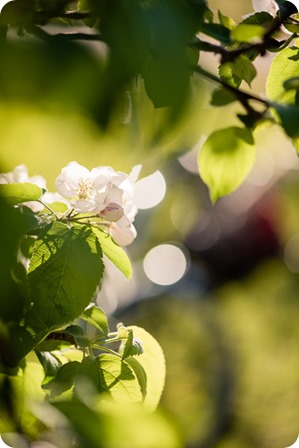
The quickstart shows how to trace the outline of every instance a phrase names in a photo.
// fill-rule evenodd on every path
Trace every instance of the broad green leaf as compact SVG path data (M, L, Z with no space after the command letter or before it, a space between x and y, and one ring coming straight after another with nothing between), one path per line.
M147 394L147 377L146 373L144 369L136 357L130 357L126 358L126 361L134 372L136 376L139 383L143 398L144 400Z
M233 62L228 63L236 77L242 80L243 80L250 86L252 81L255 77L257 73L255 68L251 61L245 56L243 55L238 56Z
M125 402L142 402L142 395L139 383L133 371L128 364L116 355L108 354L98 356L97 361L101 376L101 382L103 391L109 392L116 401Z
M32 350L47 336L48 330L44 329L35 333L31 328L26 328L22 326L16 324L14 325L10 324L8 328L9 336L7 340L0 333L0 347L2 362L10 366L14 366Z
M75 384L76 375L81 363L77 361L73 361L65 364L61 366L53 380L43 386L43 388L50 391L50 399L56 401L67 399L71 399L73 396Z
M144 400L144 408L150 411L154 411L158 405L164 388L166 373L166 368L164 355L161 347L154 337L145 330L137 326L130 326L128 328L133 330L134 337L141 339L144 351L138 358L135 358L141 366L146 376L146 396ZM138 374L139 381L143 381L141 376Z
M98 240L101 246L103 252L128 279L132 277L132 267L129 258L124 250L114 242L110 236L104 232L95 227L92 228L92 229Z
M230 127L215 132L211 134L203 146L198 159L199 171L203 181L209 186L211 199L214 203L221 197L231 193L240 186L250 172L255 160L255 148L252 134L249 130L236 127Z
M61 367L62 365L61 361L53 354L49 352L43 352L36 350L36 354L41 364L44 369L45 375L45 377L42 383L42 384L46 384L54 378Z
M299 138L299 106L291 105L283 105L276 104L274 107L279 116L281 124L284 130L289 137L294 138Z
M80 391L85 384L91 384L95 392L102 392L102 388L101 377L99 367L96 358L89 356L83 357L83 359L76 373L75 386L75 393L78 392L78 396L80 396Z
M230 42L230 30L221 24L209 23L205 23L200 26L200 31L205 34L215 39L220 41L221 43L226 44Z
M86 226L77 225L72 227L60 222L54 222L43 229L36 240L29 268L28 283L32 307L27 317L27 321L34 327L56 328L71 321L80 315L89 303L102 277L103 271L102 252L95 234Z
M34 184L28 183L12 183L10 184L0 184L0 195L5 198L8 204L12 205L16 205L25 202L33 201L37 201L41 197L43 193L43 189Z
M106 315L101 308L98 307L94 305L93 305L89 307L81 314L80 318L86 321L97 329L103 336L103 337L107 337L109 330L108 324L108 320Z
M239 87L242 81L242 79L237 76L234 72L232 68L231 62L227 62L222 64L219 66L219 73L221 80L225 82L227 84L235 88Z
M261 25L267 25L273 22L274 19L272 15L268 13L263 11L264 12L257 12L254 14L252 14L245 19L241 22L242 24Z
M217 106L223 106L229 104L230 104L235 101L236 101L236 96L228 90L224 88L218 88L220 89L216 89L212 92L211 103L212 105Z
M263 27L259 25L249 24L239 24L234 30L233 28L232 35L233 39L239 42L245 42L252 43L261 42L265 33L265 29Z
M295 100L296 91L287 89L285 87L285 83L290 79L299 78L299 49L296 47L291 47L283 50L273 59L266 83L266 91L267 95L272 101L291 104L294 104Z

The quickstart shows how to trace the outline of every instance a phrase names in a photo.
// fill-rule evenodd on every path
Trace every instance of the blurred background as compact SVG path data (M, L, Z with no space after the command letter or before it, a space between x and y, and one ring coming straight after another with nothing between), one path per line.
M62 167L73 160L90 168L100 165L109 165L118 170L129 172L134 165L142 163L141 177L160 170L156 188L142 195L136 222L138 237L128 249L134 268L133 278L128 282L112 265L108 267L97 301L109 315L112 325L118 321L142 326L156 337L164 349L167 363L167 379L161 405L172 417L183 436L184 446L202 448L282 448L293 444L299 432L299 329L297 322L299 311L299 251L298 158L290 141L276 128L265 127L256 131L257 157L256 164L245 183L235 193L212 206L207 191L197 172L197 155L206 138L213 130L238 123L235 114L241 106L210 107L209 100L213 85L195 76L191 79L192 97L180 118L169 125L163 110L154 108L137 82L105 128L97 124L96 93L101 87L103 65L99 58L106 50L100 43L82 45L75 42L54 45L46 51L33 37L10 35L10 48L1 49L0 94L0 164L2 172L9 171L19 164L26 164L31 175L39 174L46 177L50 192ZM243 15L252 12L251 0L212 0L208 3L216 15L217 9L239 21ZM259 75L253 84L253 90L262 96L271 55L255 61ZM200 63L212 71L217 71L217 56L201 56ZM167 131L157 139L162 128ZM60 30L57 23L53 31Z

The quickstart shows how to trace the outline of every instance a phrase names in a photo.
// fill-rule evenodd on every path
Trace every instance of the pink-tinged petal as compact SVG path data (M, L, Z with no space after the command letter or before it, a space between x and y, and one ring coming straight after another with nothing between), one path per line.
M132 243L135 238L136 238L137 234L137 232L134 226L130 223L128 225L124 227L119 225L119 222L123 220L126 217L124 217L116 223L114 221L109 227L109 231L112 238L119 246L126 246Z
M109 203L104 210L101 211L100 216L104 218L106 221L113 222L119 221L123 216L124 214L124 212L122 208L119 204L113 203Z

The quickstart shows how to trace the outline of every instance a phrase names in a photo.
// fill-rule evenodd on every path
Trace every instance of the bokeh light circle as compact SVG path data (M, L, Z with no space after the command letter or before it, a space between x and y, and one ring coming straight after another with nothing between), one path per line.
M175 244L161 244L151 249L146 255L143 262L143 266L146 276L154 283L165 286L167 285L171 285L177 282L183 277L187 270L188 266L188 260L183 250Z
M151 175L144 178L136 182L135 187L134 202L138 209L148 209L153 207L160 203L163 199L165 195L166 191L166 183L164 177L160 171L156 171Z

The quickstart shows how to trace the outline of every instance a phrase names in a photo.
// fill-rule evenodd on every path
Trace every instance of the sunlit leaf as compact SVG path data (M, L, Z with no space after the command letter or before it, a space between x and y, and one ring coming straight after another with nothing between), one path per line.
M133 330L134 337L136 337L142 341L144 352L136 358L146 375L146 395L144 401L145 409L151 411L155 410L160 400L164 387L166 372L165 358L164 357L163 351L157 340L144 329L137 326L130 326L128 328ZM142 381L144 392L144 386L142 378L138 375L139 380Z
M143 398L145 398L147 394L147 377L146 373L144 369L136 357L129 357L125 359L127 360L126 361L134 372L138 380L142 394Z
M48 328L56 328L73 320L81 314L90 301L101 279L103 271L103 263L101 257L101 249L97 239L93 232L86 226L77 226L70 227L60 222L54 222L43 229L39 235L35 245L30 263L28 278L28 282L32 304L32 308L27 317L27 321Z
M50 399L56 401L67 399L71 399L73 396L75 384L75 380L77 372L81 364L77 361L73 361L65 364L61 366L53 380L43 386L44 389L50 391Z
M98 240L101 246L103 252L128 279L132 277L132 266L129 258L124 250L114 242L110 236L106 233L102 231L95 227L92 228L92 229Z
M244 80L250 87L252 81L255 77L257 73L255 68L251 61L245 56L241 55L232 62L227 63L230 65L232 71L238 79Z
M105 391L109 392L116 401L125 402L142 402L142 395L139 383L133 371L126 362L117 356L110 354L103 354L98 357L97 361L101 376L102 388Z
M255 43L261 41L265 33L265 29L262 26L253 24L239 24L232 32L232 36L236 41L241 42Z
M11 205L15 205L19 204L23 202L36 201L41 197L43 193L43 189L34 184L30 183L12 183L10 184L0 184L0 195L5 198L7 202Z
M299 49L296 47L291 47L283 50L274 58L267 78L266 89L267 96L273 101L285 103L294 104L296 91L287 89L285 87L286 82L290 79L299 78Z
M235 74L233 70L233 68L230 62L222 63L219 67L219 74L222 81L231 86L237 88L239 87L242 81L242 79Z
M106 314L98 307L94 305L93 305L89 307L81 314L80 318L86 321L93 326L105 337L108 335L109 329L108 324L108 320Z
M255 149L252 135L249 130L236 127L232 127L219 130L211 134L203 146L198 159L199 171L202 178L209 188L212 201L215 202L222 196L232 193L236 188L240 186L250 172L255 160Z

